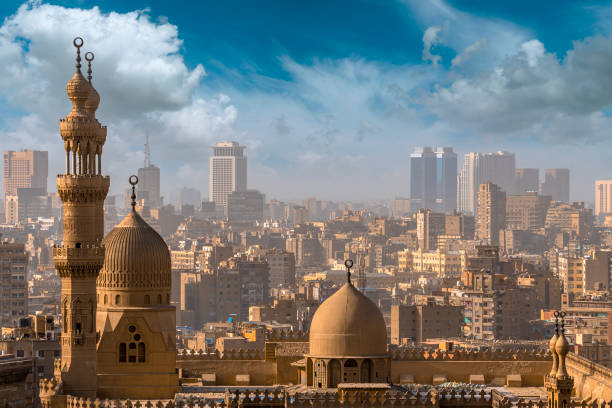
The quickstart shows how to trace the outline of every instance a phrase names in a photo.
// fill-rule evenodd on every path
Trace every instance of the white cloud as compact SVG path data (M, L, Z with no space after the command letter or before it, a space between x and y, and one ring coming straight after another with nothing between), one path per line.
M8 121L2 137L4 148L36 147L43 146L50 148L52 156L50 161L62 163L61 156L53 158L53 151L61 149L57 118L65 116L70 111L70 103L65 92L66 83L74 73L75 53L72 41L75 36L82 36L85 42L82 52L91 51L95 53L93 82L101 96L98 118L108 126L109 137L105 150L105 170L121 179L141 165L129 151L142 149L145 133L150 134L157 161L177 159L177 145L183 148L182 160L201 162L202 154L207 154L209 141L229 135L237 116L237 110L223 94L209 99L195 95L202 78L207 74L201 64L191 68L186 65L181 54L182 41L179 37L177 27L162 19L156 22L143 10L121 13L103 13L96 7L89 9L66 8L34 1L21 5L15 14L5 19L0 29L0 97L6 101L5 110L27 111L27 116L21 120ZM37 130L27 126L28 122L37 124Z
M451 63L452 67L458 67L462 65L467 61L474 55L483 50L487 47L487 39L483 38L467 46L461 53L456 55L453 59Z
M426 29L423 35L423 48L422 57L424 61L430 61L435 66L437 66L441 60L441 56L432 53L432 47L439 43L439 35L441 31L441 26L431 26Z

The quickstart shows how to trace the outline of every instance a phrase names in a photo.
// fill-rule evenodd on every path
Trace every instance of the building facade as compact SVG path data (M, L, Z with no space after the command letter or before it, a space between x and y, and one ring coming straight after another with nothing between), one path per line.
M541 194L551 196L552 200L560 202L567 203L570 201L570 170L566 168L559 168L557 169L545 169L545 179L541 186L540 191Z
M490 182L481 183L478 193L478 201L476 221L476 238L482 241L486 241L490 245L498 245L499 241L499 231L505 228L506 206L506 193L502 191L497 185Z
M5 327L16 327L20 318L27 316L28 312L28 278L27 274L28 258L24 248L24 244L16 243L0 242L0 326Z
M240 145L236 142L221 142L212 147L214 155L210 157L210 176L209 189L210 195L209 200L215 202L217 206L225 207L227 204L227 199L230 194L235 191L241 192L247 190L247 158L244 154L245 147Z

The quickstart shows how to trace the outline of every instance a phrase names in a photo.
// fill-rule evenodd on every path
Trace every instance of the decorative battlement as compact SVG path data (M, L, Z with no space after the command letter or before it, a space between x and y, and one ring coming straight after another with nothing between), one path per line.
M77 175L67 174L57 176L57 185L58 193L63 202L81 203L92 202L103 202L107 195L110 184L110 177L91 174L83 174Z
M309 342L309 333L300 331L281 331L279 332L272 332L268 335L267 342Z
M97 276L104 263L104 257L105 251L103 246L99 245L88 245L90 246L78 247L54 246L52 250L54 265L60 277L81 276Z
M392 360L408 361L417 360L425 360L430 361L439 360L462 361L510 361L514 360L523 361L545 361L553 359L549 351L521 350L488 350L484 351L466 350L456 350L452 352L440 351L442 350L429 351L418 348L404 348L391 351L391 356Z
M217 351L213 353L207 353L201 350L197 351L184 349L181 353L177 353L177 360L263 360L265 356L264 352L256 349L244 350L242 349L229 351L222 353Z

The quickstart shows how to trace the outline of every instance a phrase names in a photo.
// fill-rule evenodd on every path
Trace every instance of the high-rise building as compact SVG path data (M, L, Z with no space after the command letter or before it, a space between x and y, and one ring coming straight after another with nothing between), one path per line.
M223 207L227 206L227 198L229 194L235 191L241 192L247 190L247 158L244 154L245 146L241 146L236 142L220 142L216 146L212 146L213 154L210 159L210 169L209 188L210 200Z
M149 139L147 135L145 146L145 155L144 166L138 169L138 179L139 179L137 195L139 200L144 200L144 204L149 207L158 207L162 206L160 190L160 168L151 163Z
M550 205L551 197L539 195L533 191L528 191L521 195L511 196L507 197L506 204L506 224L509 229L524 230L536 230L545 227L547 211Z
M475 214L477 202L477 195L480 184L490 181L498 186L502 190L511 194L514 190L515 168L515 154L503 151L497 151L499 152L486 154L474 152L466 154L461 172L459 178L458 206L460 211L469 214Z
M597 180L595 183L595 215L597 216L611 214L612 212L612 180Z
M437 194L436 191L436 155L431 147L416 147L410 158L410 190L411 208L413 212L421 208L434 209Z
M515 185L514 194L521 195L527 192L532 192L530 191L539 192L539 169L535 168L517 168L515 172Z
M420 209L416 215L417 217L417 236L419 249L420 248L427 251L432 250L437 248L437 238L445 233L445 227L446 217L444 213L436 213L426 209Z
M448 213L456 209L457 199L457 154L453 151L452 147L438 147L435 152L436 156L436 188L437 194L436 196L437 210Z
M498 245L499 241L499 231L505 228L506 204L506 193L502 191L497 185L490 182L485 182L480 185L477 198L476 235L478 240L485 241L490 245Z
M249 190L245 191L234 191L227 197L226 214L229 221L240 221L259 222L263 221L265 196L257 190Z
M4 191L5 195L17 195L17 188L34 188L43 189L45 196L47 192L48 162L48 151L38 151L26 150L24 151L4 151L3 157L4 161Z
M0 325L3 327L16 327L19 319L28 315L28 286L27 273L28 257L25 251L25 247L23 243L16 243L0 242Z
M569 202L570 198L570 170L566 168L559 168L555 169L545 169L545 179L541 186L541 194L551 196L554 201L563 202Z

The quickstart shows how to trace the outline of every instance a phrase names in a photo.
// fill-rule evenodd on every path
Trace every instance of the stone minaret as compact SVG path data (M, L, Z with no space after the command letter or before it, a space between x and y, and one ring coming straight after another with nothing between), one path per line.
M561 312L555 311L556 327L556 332L549 344L550 350L553 356L553 365L550 373L545 376L545 384L548 394L548 408L568 408L571 401L571 397L574 384L573 377L569 376L566 369L566 357L570 349L570 346L564 333L564 323L565 312ZM561 319L561 328L559 331L558 322L559 316Z
M67 93L72 103L72 110L64 119L60 119L60 131L66 154L66 173L57 176L57 189L63 203L63 243L53 249L54 265L62 280L61 298L62 320L61 349L61 377L64 394L85 397L96 397L96 280L104 261L104 248L102 244L104 225L103 204L110 185L109 176L101 176L101 156L106 137L106 127L100 125L94 115L99 103L99 96L91 84L91 63L94 54L87 53L86 58L89 62L89 82L81 73L80 48L84 41L78 37L73 42L77 49L76 72L67 85Z

